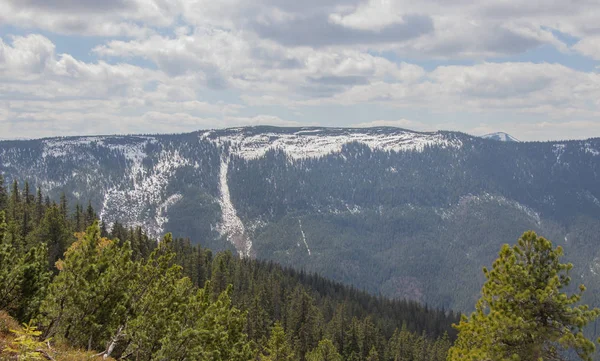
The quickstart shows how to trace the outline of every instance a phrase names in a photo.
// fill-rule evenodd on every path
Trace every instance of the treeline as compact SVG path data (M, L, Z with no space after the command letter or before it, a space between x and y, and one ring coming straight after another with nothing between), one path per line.
M77 348L92 350L120 359L150 360L161 359L197 360L395 360L445 360L447 351L455 335L449 324L457 321L458 315L411 302L385 299L325 279L317 275L300 272L271 263L234 257L230 252L213 253L186 240L171 238L169 234L159 243L149 238L142 228L127 228L117 222L110 227L100 222L92 205L70 207L65 196L57 204L39 191L33 192L26 182L21 188L16 181L8 190L0 177L0 307L21 322L31 322L55 342L63 342Z

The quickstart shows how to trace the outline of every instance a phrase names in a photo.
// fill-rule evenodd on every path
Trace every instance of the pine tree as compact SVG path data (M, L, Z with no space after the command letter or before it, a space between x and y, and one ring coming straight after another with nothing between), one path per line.
M79 240L72 245L65 254L65 259L56 263L59 272L49 287L48 295L41 305L39 321L46 328L46 336L57 337L65 340L75 347L91 349L103 348L118 327L123 323L130 283L134 269L131 260L131 250L127 242L121 248L116 241L101 238L98 226L96 222L85 234L80 234Z
M229 278L230 278L229 267L232 257L230 252L223 252L216 257L213 262L211 282L213 296L215 297L224 291L227 287Z
M378 361L380 360L379 355L375 346L373 346L370 351L366 359L366 361Z
M62 215L60 210L56 204L54 204L47 209L38 227L32 236L38 243L46 243L48 250L48 262L49 268L56 271L55 264L62 256L74 239L72 235L72 232Z
M100 224L100 228L101 236L104 237L108 237L109 235L107 228L106 222L103 219Z
M4 211L0 211L0 308L9 311L14 311L17 307L20 291L20 285L22 278L21 266L17 263L18 257L16 250L6 236L7 228L5 221Z
M27 236L32 229L32 205L34 197L30 192L30 189L28 181L26 181L24 190L23 195L24 202L23 207L23 212L21 228L21 235L22 239L26 239Z
M82 207L81 207L78 202L76 205L74 219L74 227L76 232L82 232L85 228L83 216L82 211Z
M491 270L483 269L487 280L483 286L481 299L476 303L476 311L468 318L464 316L457 327L459 335L455 345L450 349L448 361L471 360L513 360L530 361L559 359L567 352L572 350L583 360L589 361L595 349L594 343L583 336L583 327L600 315L600 310L596 309L590 310L587 305L577 305L585 288L582 284L579 292L570 296L562 291L570 282L569 272L573 265L560 263L560 257L564 254L561 247L553 248L552 243L530 231L525 233L514 247L503 246Z
M92 206L91 201L88 201L88 203L84 216L84 227L86 228L92 225L97 219L98 218Z
M361 346L362 358L364 359L368 358L368 356L372 348L377 348L379 345L379 332L369 316L363 320L361 331L361 338L360 342Z
M6 231L7 226L5 220L5 212L2 210L0 210L0 242L3 242L5 237Z
M317 347L307 354L307 361L341 361L343 360L341 356L337 351L337 350L331 341L327 339L323 339L325 340L320 341Z
M283 328L279 322L276 322L272 328L270 337L265 352L261 358L262 361L294 361L294 354L291 347L286 338Z
M390 341L389 346L390 350L389 353L394 361L411 361L413 358L413 345L415 342L415 336L408 331L406 323L403 323L402 327L400 331L396 330Z
M167 327L162 339L160 348L153 358L159 360L190 360L225 361L250 361L255 355L245 333L243 332L246 315L232 306L230 297L231 285L225 292L221 293L214 302L209 288L201 289L181 303L179 308L169 317L165 319ZM184 289L192 289L193 286L188 278L182 278L178 283L184 283Z
M15 359L21 361L41 361L46 359L40 350L45 349L45 343L37 339L41 335L41 331L39 331L30 323L23 323L23 329L10 330L16 336L12 343L2 350L2 355L10 355L15 357L7 358L0 356L2 360L9 360Z
M20 263L22 275L22 279L20 287L20 301L19 306L15 313L16 318L23 322L28 321L37 316L40 306L46 295L48 285L50 284L52 274L47 267L48 254L46 244L41 243L34 246L25 254Z
M161 350L164 339L168 334L171 322L175 322L182 317L182 308L192 295L191 285L182 278L181 267L173 263L175 255L171 247L172 237L168 233L147 260L135 262L136 272L133 272L129 287L130 301L127 307L127 322L120 325L118 329L123 334L126 345L125 355L131 354L140 359L153 359L154 355ZM120 338L118 331L112 339Z
M442 337L437 339L434 344L432 352L432 361L445 361L447 357L448 351L451 346L451 343L446 332Z
M26 205L28 206L32 203L31 202L33 196L30 192L29 182L27 181L25 181L25 186L23 194L23 198Z
M0 172L0 211L6 209L8 204L8 196L7 191L5 185L5 181L4 177Z
M63 192L60 197L60 211L62 215L65 220L68 219L68 203L67 198L65 193Z
M44 212L44 200L42 194L41 188L39 187L38 186L36 198L35 215L35 220L36 224L39 224L43 216Z
M269 316L262 306L266 303L262 301L263 297L262 298L260 294L255 296L248 308L248 318L246 328L246 332L251 340L256 342L260 342L266 335L268 328Z
M45 244L39 244L27 250L17 248L6 235L6 224L4 220L4 212L0 210L0 308L9 312L21 321L27 321L37 313L40 303L45 295L46 288L50 280L50 275L47 269L47 253Z
M412 346L413 350L412 352L414 361L430 361L429 352L429 343L426 337L425 332L418 337L415 338Z
M120 243L124 242L128 239L127 235L127 231L125 227L117 220L113 223L113 225L110 234L110 238L117 239ZM132 244L132 247L135 251L135 246L134 248Z
M353 317L346 333L345 340L345 348L343 352L347 360L358 359L360 358L361 351L360 348L360 335L359 328L360 328L358 319L355 317Z
M215 303L211 301L208 287L197 292L195 298L189 303L192 310L197 310L193 328L198 333L198 337L190 343L189 347L192 352L190 359L202 359L220 361L248 361L252 359L254 354L247 336L243 331L245 327L246 314L232 306L231 299L232 286L230 285L218 298ZM202 357L195 357L194 353ZM211 330L207 333L203 330ZM199 304L202 308L195 306Z
M320 323L320 316L318 310L314 305L314 301L307 292L298 286L291 295L290 304L288 309L287 324L286 328L294 338L293 348L300 361L306 360L306 354L312 349L316 347L321 336Z
M338 350L346 350L346 340L345 335L347 331L347 324L348 322L346 312L346 307L345 303L344 303L337 306L335 310L331 320L328 326L327 334L329 339L331 339L334 344Z
M21 202L20 191L19 189L17 180L13 180L12 190L10 196L10 201L9 205L11 220L15 221L19 219L19 214L21 206Z

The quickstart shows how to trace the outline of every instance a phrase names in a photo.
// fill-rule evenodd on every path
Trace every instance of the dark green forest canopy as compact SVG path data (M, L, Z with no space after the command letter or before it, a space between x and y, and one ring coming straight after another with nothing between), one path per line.
M184 239L172 239L169 234L158 244L141 228L128 228L117 222L112 227L99 223L92 204L71 206L63 196L57 204L39 190L33 191L27 183L14 182L10 187L0 186L0 282L0 307L22 322L33 320L47 336L64 341L75 347L110 353L114 357L149 359L249 360L257 358L266 360L285 359L305 361L323 352L333 352L348 360L429 360L443 360L455 334L450 325L458 320L459 314L428 307L412 301L394 300L369 294L313 274L282 267L272 262L239 258L228 251L216 253ZM186 342L185 354L175 346L180 342ZM206 338L202 330L221 336Z

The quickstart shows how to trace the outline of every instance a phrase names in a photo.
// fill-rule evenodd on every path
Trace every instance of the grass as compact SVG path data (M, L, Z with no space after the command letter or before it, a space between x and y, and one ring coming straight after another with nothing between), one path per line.
M83 361L81 360L95 361L103 360L102 356L93 356L97 353L73 349L65 345L47 343L43 343L35 337L34 333L29 331L27 325L21 325L8 314L4 311L0 310L0 361L35 360L45 360L52 359L58 361ZM32 344L38 345L36 349L43 352L34 352L29 354L29 357L17 356L15 352L8 351L8 348L22 350ZM107 358L107 360L115 360L112 358Z

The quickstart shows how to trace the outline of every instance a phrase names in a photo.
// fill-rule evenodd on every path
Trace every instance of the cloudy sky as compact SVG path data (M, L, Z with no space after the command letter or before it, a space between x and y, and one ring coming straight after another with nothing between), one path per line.
M0 138L37 137L58 135L179 132L244 125L398 126L418 130L458 130L477 135L503 130L523 140L599 137L600 129L600 0L587 0L259 0L0 0Z

